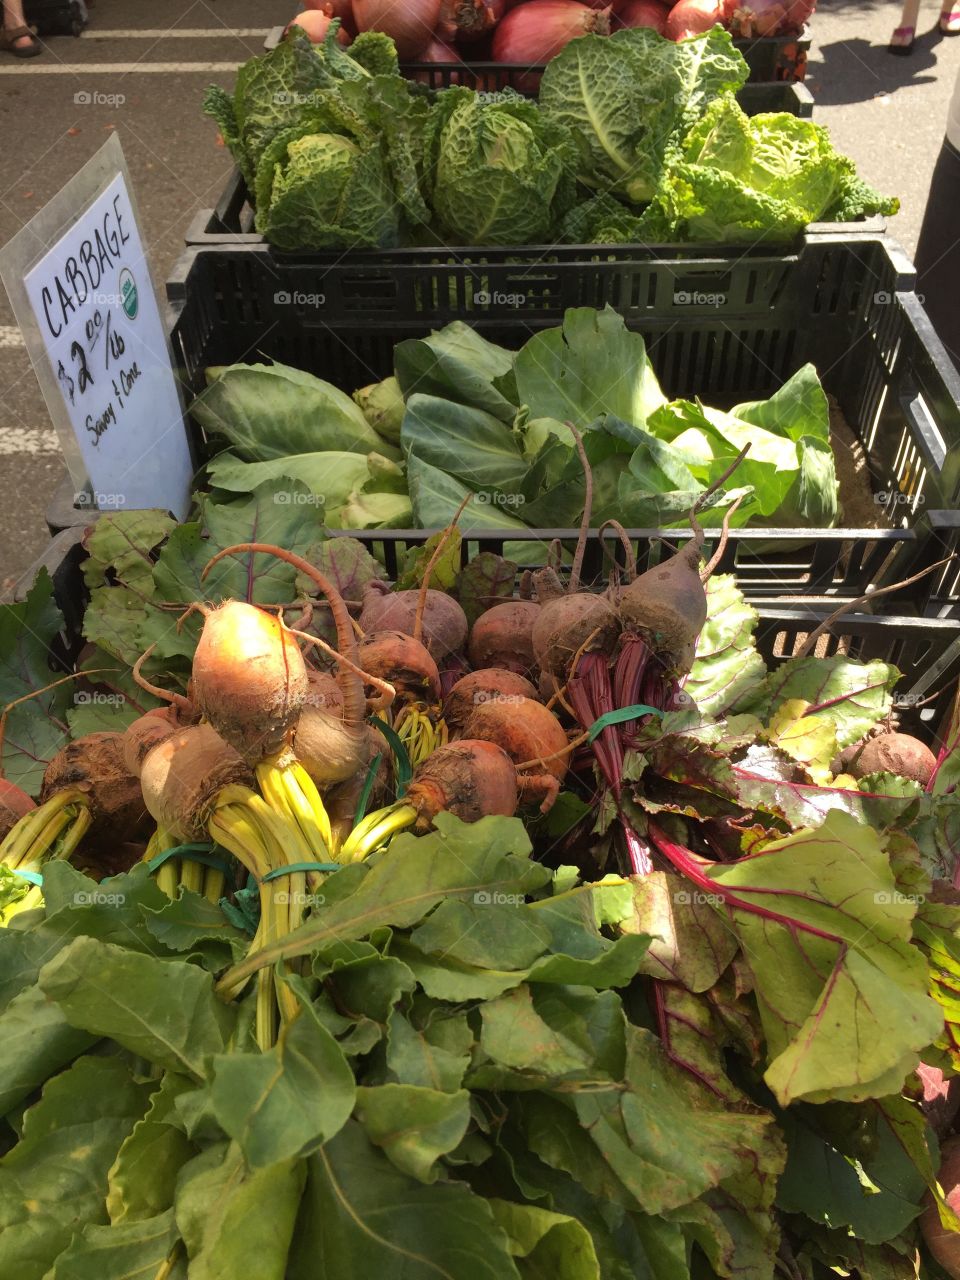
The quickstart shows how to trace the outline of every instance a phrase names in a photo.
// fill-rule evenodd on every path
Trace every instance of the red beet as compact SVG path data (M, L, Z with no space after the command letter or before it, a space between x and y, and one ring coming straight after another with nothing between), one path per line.
M533 643L533 630L541 610L540 605L531 601L511 600L492 607L478 617L470 633L468 653L471 664L476 668L497 668L522 674L531 670L536 664Z

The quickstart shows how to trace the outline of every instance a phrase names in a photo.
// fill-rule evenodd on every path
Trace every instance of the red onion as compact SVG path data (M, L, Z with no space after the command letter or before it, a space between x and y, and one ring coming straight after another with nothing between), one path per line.
M493 60L507 64L532 65L549 62L574 38L591 33L609 35L611 7L599 11L573 0L531 0L510 11L496 29L492 46Z
M489 32L496 20L489 5L483 0L441 0L441 10L436 35L441 41L468 41L480 38Z
M301 27L307 34L312 43L317 44L322 43L326 36L332 19L330 15L319 9L309 9L297 15L288 25L287 32L294 25ZM349 45L351 41L349 33L341 26L338 35L338 42L344 45Z
M439 18L441 0L353 0L354 17L359 31L381 31L391 36L396 44L398 55L402 61L415 61L430 42Z
M709 30L715 25L723 22L723 11L722 0L680 0L670 11L663 34L669 39L677 41L697 35Z
M664 35L666 25L670 10L661 0L627 0L618 7L613 19L614 29L644 27L656 30L660 35Z
M434 37L426 48L417 56L417 64L462 64L462 60L456 50L439 39ZM429 72L424 71L415 73L414 79L419 82L429 84L433 82ZM455 72L449 76L449 84L453 85L461 83L461 75Z
M725 24L735 37L752 38L785 34L798 34L813 12L814 0L725 0L724 7Z
M305 8L310 9L320 9L332 17L340 19L344 30L348 31L352 38L357 32L353 14L352 0L304 0Z
M521 0L485 0L485 4L491 15L491 25L495 25L500 22L508 11L515 7ZM604 4L609 0L603 0Z

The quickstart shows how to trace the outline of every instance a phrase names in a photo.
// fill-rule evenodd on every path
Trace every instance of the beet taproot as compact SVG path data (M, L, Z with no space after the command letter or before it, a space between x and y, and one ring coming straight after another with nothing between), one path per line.
M41 804L63 789L79 790L85 794L91 816L90 834L95 839L111 838L120 841L135 840L145 825L146 809L137 779L124 765L124 733L102 731L86 735L69 743L52 758L44 772L40 797Z
M469 661L476 668L499 668L505 671L523 674L532 670L536 664L533 640L533 630L542 606L532 601L510 600L486 610L475 621L470 633L468 648Z
M367 634L358 646L359 663L366 672L391 684L396 690L400 701L436 702L440 695L440 673L436 662L426 646L405 631L389 630Z
M363 632L369 635L390 631L398 631L420 640L438 663L449 654L461 652L466 644L468 629L467 618L458 602L444 592L432 588L426 590L420 621L421 635L417 635L418 609L422 592L417 590L391 591L386 583L377 581L366 584L359 624Z
M468 823L491 815L514 816L518 805L518 790L515 766L503 749L492 742L461 739L437 750L417 768L403 801L417 809L417 828L425 831L439 812L448 812Z
M172 839L188 842L207 838L207 822L218 794L228 785L254 786L253 774L241 755L207 722L179 730L162 741L146 754L141 766L140 784L144 804L158 826Z
M569 763L567 734L554 714L537 700L521 697L510 702L486 701L477 704L463 726L462 733L464 738L490 741L503 748L516 765L530 761L543 762L542 767L559 780L565 776Z
M353 725L346 723L342 715L307 705L303 709L293 737L292 748L294 755L320 791L364 772L382 742L373 728L367 724Z
M889 731L868 739L864 742L847 749L840 755L837 762L841 767L833 772L845 772L858 779L873 773L888 772L913 780L925 787L938 766L936 756L926 745L910 735L894 731Z
M192 663L191 684L193 702L219 734L253 764L277 752L291 736L308 690L306 668L297 641L276 616L255 606L232 600L208 612Z
M532 643L536 664L544 671L563 681L570 675L573 662L581 652L597 652L612 654L622 626L620 617L616 609L605 596L586 592L557 593L558 580L552 570L543 570L534 575L541 607L532 629Z
M661 564L640 575L623 589L619 597L619 609L626 629L641 635L661 661L675 673L685 674L692 664L697 641L707 619L707 599L699 568L702 541L695 538L680 551Z
M184 726L180 723L175 707L164 707L152 709L131 723L124 732L122 755L124 767L133 777L139 777L143 760L152 748Z
M343 693L335 677L330 672L307 667L308 691L304 701L304 708L313 707L334 715L342 716L344 705Z
M534 685L522 675L506 670L491 668L485 668L465 674L454 684L443 703L443 717L451 731L458 731L478 705L488 702L502 702L508 705L518 699L539 700L538 692Z
M489 701L478 704L463 726L462 735L467 739L490 741L501 747L513 761L518 775L517 783L523 803L538 806L543 813L549 812L559 792L559 784L569 768L568 736L557 719L540 701L521 698L511 703Z

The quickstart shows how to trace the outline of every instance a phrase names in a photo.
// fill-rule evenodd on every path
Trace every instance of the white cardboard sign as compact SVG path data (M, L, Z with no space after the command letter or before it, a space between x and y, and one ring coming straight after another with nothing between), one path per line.
M161 508L182 519L188 512L193 467L178 388L117 140L115 136L44 210L16 236L0 258L8 290L78 492L89 486L95 507L114 510ZM73 217L62 217L73 200ZM86 187L87 199L76 197Z

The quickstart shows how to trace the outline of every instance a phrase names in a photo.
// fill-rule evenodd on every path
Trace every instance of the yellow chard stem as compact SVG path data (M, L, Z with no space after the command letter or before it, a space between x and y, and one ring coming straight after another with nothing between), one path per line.
M42 836L52 819L60 812L72 804L87 807L86 795L77 789L65 789L58 792L43 804L20 819L0 843L0 862L12 868L19 867L33 847Z
M361 861L381 845L387 842L391 836L408 827L416 820L417 812L412 806L402 804L369 831L352 847L351 861Z

